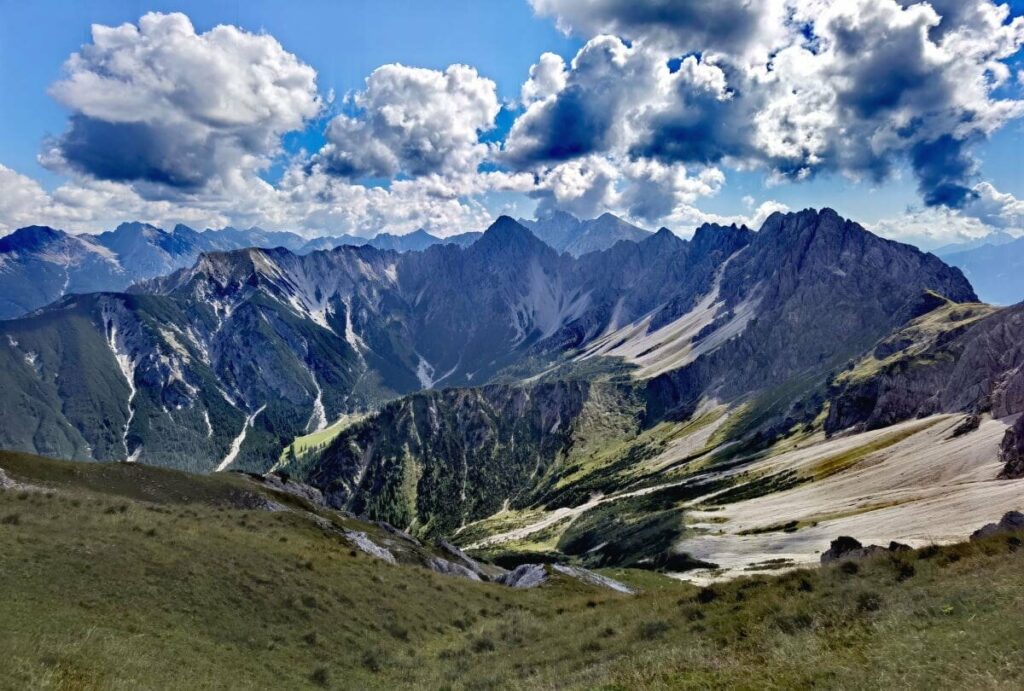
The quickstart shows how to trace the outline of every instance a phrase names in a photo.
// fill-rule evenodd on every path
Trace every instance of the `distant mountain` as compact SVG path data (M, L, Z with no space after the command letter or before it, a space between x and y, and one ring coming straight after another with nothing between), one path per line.
M346 235L309 238L285 231L267 231L257 227L246 229L227 228L199 231L180 224L169 232L146 223L130 222L98 235L75 235L50 228L35 226L21 229L0 240L0 319L17 317L43 306L66 294L102 291L122 291L137 282L169 274L173 271L193 265L202 253L256 247L268 248L281 247L300 254L347 245L366 245L399 251L421 250L431 245L452 242L466 246L479 237L481 233L467 233L443 240L422 230L402 236L384 233L370 239Z
M0 239L0 318L15 317L54 301L67 292L104 290L113 287L126 288L133 280L133 276L122 267L115 253L97 242L96 237L71 235L48 227L31 226L18 230Z
M997 245L986 244L979 247L945 255L943 260L961 269L975 287L981 299L992 304L1005 305L1015 304L1024 300L1024 238L1019 238Z
M0 445L74 458L123 458L208 470L230 463L265 470L290 440L342 415L421 388L483 383L516 366L535 371L565 351L648 314L670 319L689 309L729 255L750 240L750 230L706 228L703 241L691 243L666 233L577 259L557 253L512 219L500 218L472 245L439 244L407 253L349 246L299 256L283 248L205 253L193 267L137 286L132 294L109 293L67 297L31 316L0 323L3 358L0 410L11 423L0 428Z
M935 249L931 250L933 254L944 258L950 255L959 253L983 247L987 245L994 246L1004 245L1011 242L1015 239L1014 236L1002 231L994 231L980 238L968 241L944 245Z
M568 213L556 211L535 220L520 219L520 223L528 228L543 241L559 252L567 252L577 257L589 252L607 249L620 240L639 242L652 234L648 231L643 230L624 221L609 213L592 220L580 220Z

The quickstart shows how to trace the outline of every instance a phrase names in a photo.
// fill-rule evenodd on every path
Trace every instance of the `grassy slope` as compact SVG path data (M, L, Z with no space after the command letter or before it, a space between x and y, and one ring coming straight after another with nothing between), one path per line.
M232 508L243 478L227 476L201 478L137 467L65 464L3 454L0 466L16 479L60 488L55 492L0 491L0 571L4 576L0 605L0 687L100 688L153 687L383 687L408 686L470 688L596 686L623 688L691 685L752 687L837 686L1019 687L1024 681L1019 655L1024 642L1024 550L1006 538L863 562L857 568L831 568L739 580L704 591L648 573L613 572L644 587L644 594L630 599L561 579L531 592L443 577L414 566L391 566L351 550L340 537L322 531L299 513L270 513Z

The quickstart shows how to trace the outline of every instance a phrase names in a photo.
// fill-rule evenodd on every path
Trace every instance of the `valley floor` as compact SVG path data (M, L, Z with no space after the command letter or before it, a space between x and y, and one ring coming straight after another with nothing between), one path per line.
M678 578L702 584L750 573L770 573L801 566L816 565L831 541L841 535L851 535L865 544L895 541L916 546L964 541L978 526L997 520L1008 511L1024 509L1024 480L996 479L1000 472L999 444L1014 418L983 419L978 429L956 437L952 432L964 419L962 415L938 415L877 430L827 439L820 433L784 441L750 459L715 464L713 434L729 420L726 414L676 437L657 454L641 463L640 488L593 494L590 500L570 508L502 513L466 528L467 546L497 555L505 548L527 560L531 550L546 551L580 519L595 508L663 492L693 487L689 497L670 505L683 516L685 531L673 550L718 566L714 569L698 569L672 574Z
M235 474L201 477L136 466L64 463L0 453L0 584L0 688L473 688L905 688L1020 688L1024 681L1020 655L1024 643L1024 554L1020 535L1000 535L981 541L770 575L749 575L703 588L647 572L609 569L606 573L640 588L639 596L624 595L556 575L539 589L520 590L441 575L418 566L388 563L358 551L334 526L365 530L376 540L388 541L380 529L345 516L322 513L315 519L303 501L276 495ZM949 473L969 484L972 470ZM736 525L748 520L736 505Z

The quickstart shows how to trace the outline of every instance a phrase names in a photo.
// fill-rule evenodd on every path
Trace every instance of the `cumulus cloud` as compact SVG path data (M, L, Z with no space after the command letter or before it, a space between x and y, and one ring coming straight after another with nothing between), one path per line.
M66 61L63 78L53 85L50 93L72 112L66 133L51 141L41 157L43 164L104 180L194 190L215 180L264 167L279 150L281 134L301 128L321 110L315 82L316 72L284 49L272 36L251 34L226 24L198 35L185 14L144 14L137 25L127 23L117 27L93 25L91 41Z
M40 222L39 215L41 209L45 208L48 200L46 193L39 184L30 178L0 164L0 190L4 190L0 197L0 234L6 234L20 227Z
M772 34L783 18L784 3L772 0L529 0L537 13L556 17L559 26L566 31L578 30L588 34L614 34L633 40L643 39L655 42L680 52L705 51L722 51L734 54L744 52L754 45L772 39Z
M479 141L479 133L492 129L500 107L494 82L479 75L475 69L462 65L452 65L443 72L394 64L378 67L366 80L366 89L351 98L357 111L354 115L342 114L331 120L326 133L327 143L315 160L326 172L344 177L355 178L366 176L392 178L400 174L416 177L431 174L457 174L475 171L487 154L487 147Z
M594 36L572 62L562 90L530 106L513 127L505 147L509 160L522 166L597 154L623 155L670 164L696 164L764 169L772 180L800 180L822 172L837 172L856 178L884 180L905 163L915 172L924 204L960 207L972 201L977 167L971 152L973 145L1024 112L1024 101L996 96L997 89L1013 77L1005 61L1024 46L1024 18L1010 17L1008 8L986 0L939 0L929 3L900 0L807 0L636 2L621 0L532 0L537 12L556 16L562 27ZM611 31L633 42L601 35Z
M521 91L521 102L526 105L552 97L564 89L566 82L566 65L562 57L553 53L546 52L541 55L537 63L530 67L528 80L523 84Z
M506 140L503 161L522 169L536 164L554 163L614 150L626 139L631 125L628 112L634 99L646 100L654 87L654 73L646 55L626 45L621 39L611 36L601 36L588 42L573 59L569 73L560 79L561 88L550 92L546 98L534 101L515 121Z

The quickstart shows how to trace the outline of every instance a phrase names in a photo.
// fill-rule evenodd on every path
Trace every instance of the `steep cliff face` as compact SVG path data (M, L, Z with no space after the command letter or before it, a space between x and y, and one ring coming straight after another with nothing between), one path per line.
M988 412L999 418L1024 411L1024 306L997 310L989 306L944 304L879 343L873 351L838 375L832 383L826 430L832 432L853 427L871 429L941 411Z
M651 394L656 408L687 410L709 392L727 401L783 386L799 378L811 385L824 382L829 371L870 348L883 337L928 309L928 290L955 302L972 302L978 300L963 274L913 247L879 238L829 209L772 215L746 248L737 254L724 269L720 290L724 305L719 318L700 335L708 339L719 329L736 331L735 335L707 355L652 382Z

